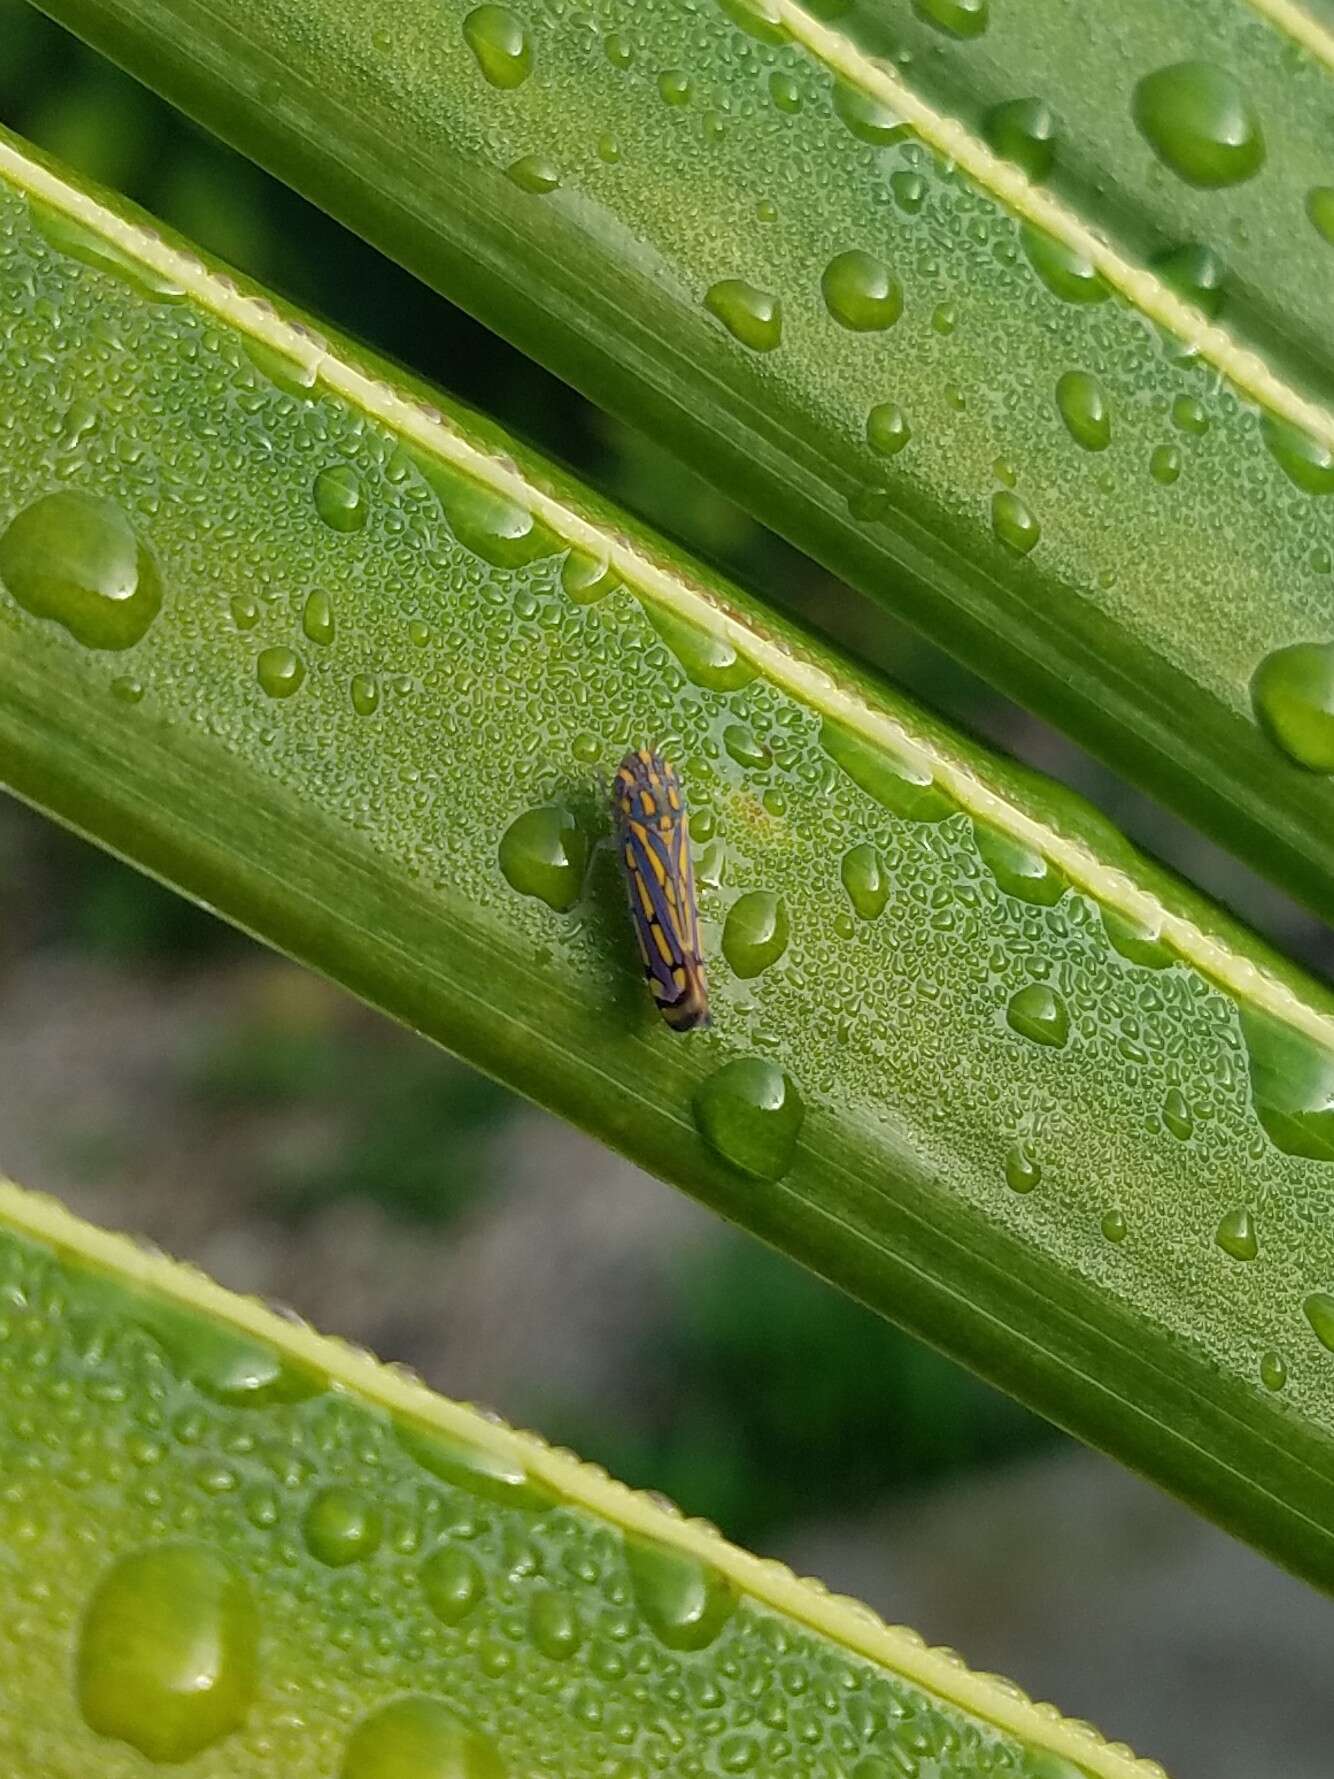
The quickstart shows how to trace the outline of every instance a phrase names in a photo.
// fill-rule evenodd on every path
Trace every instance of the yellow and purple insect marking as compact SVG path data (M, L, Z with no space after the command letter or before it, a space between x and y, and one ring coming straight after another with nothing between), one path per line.
M657 752L643 748L626 756L615 773L614 798L617 839L627 883L630 905L649 988L666 1022L676 1031L689 1031L709 1024L708 993L700 950L696 902L684 797L674 768Z

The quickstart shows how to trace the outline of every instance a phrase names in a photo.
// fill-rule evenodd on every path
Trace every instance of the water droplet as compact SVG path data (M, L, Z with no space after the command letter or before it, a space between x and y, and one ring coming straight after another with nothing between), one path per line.
M609 133L603 132L597 137L596 150L601 161L609 165L617 164L621 159L621 151L619 143L616 138Z
M1221 1220L1216 1230L1215 1239L1219 1248L1236 1260L1247 1262L1254 1260L1258 1253L1258 1243L1253 1219L1248 1207L1240 1206L1227 1213Z
M697 1651L714 1642L734 1611L737 1597L728 1583L714 1568L694 1556L662 1545L627 1539L626 1558L636 1602L649 1627L661 1643L671 1649Z
M1065 878L1036 850L976 819L973 825L978 852L1004 893L1038 906L1054 906L1064 894L1067 886Z
M262 688L271 698L280 699L292 696L304 682L306 669L302 658L290 647L276 646L261 651L256 661L257 677Z
M1008 1152L1005 1163L1006 1181L1011 1190L1022 1195L1032 1192L1041 1181L1041 1168L1027 1144L1019 1144Z
M1313 187L1307 194L1306 209L1309 220L1326 242L1334 245L1334 186Z
M935 787L931 773L876 747L851 730L825 718L820 733L821 746L844 772L863 790L893 814L908 819L934 822L944 820L955 812L956 804Z
M1210 189L1234 185L1253 177L1264 163L1265 146L1258 118L1235 78L1210 62L1190 61L1163 68L1143 78L1135 88L1132 108L1135 124L1163 163L1190 185Z
M364 1719L349 1738L338 1779L508 1779L493 1745L472 1731L437 1699L412 1695L396 1700Z
M61 430L61 446L65 449L73 449L89 434L97 428L100 417L97 408L85 400L79 399L71 403L65 414Z
M953 303L942 303L934 309L931 318L932 330L943 336L949 336L955 331L957 324L957 309Z
M1190 1107L1181 1090L1175 1086L1170 1089L1165 1097L1162 1112L1164 1124L1173 1136L1182 1141L1190 1140L1194 1129L1194 1121Z
M161 608L162 585L157 566L121 508L112 501L65 489L39 498L18 512L0 536L0 579L18 605L33 616L61 624L83 647L121 651L139 643Z
M854 138L875 147L886 147L909 136L909 126L897 111L858 87L843 81L836 81L833 90L833 111Z
M29 204L30 215L40 235L58 252L118 278L150 302L175 302L185 295L180 284L153 269L81 223L31 198Z
M322 1563L335 1567L365 1560L374 1554L380 1543L383 1529L381 1513L374 1501L361 1490L346 1486L332 1486L321 1491L310 1500L303 1521L303 1536L308 1549Z
M540 1650L552 1660L563 1661L575 1654L583 1640L583 1630L577 1608L568 1596L553 1589L539 1589L531 1596L529 1610L529 1628L534 1642Z
M1111 295L1110 288L1097 270L1092 260L1082 249L1067 244L1032 225L1025 225L1021 235L1023 247L1032 267L1048 290L1066 302L1087 305L1101 303Z
M892 326L902 313L903 299L902 287L885 262L857 248L835 256L826 267L820 284L829 314L843 327L856 332L882 331Z
M1118 1207L1112 1207L1105 1212L1101 1220L1100 1228L1105 1239L1110 1243L1119 1244L1125 1240L1128 1233L1128 1223L1124 1212Z
M612 31L603 39L603 48L608 61L616 68L623 70L630 66L634 57L633 46L627 34L620 31Z
M519 893L541 899L558 912L567 912L579 898L588 859L588 840L572 814L559 804L547 804L524 811L508 827L500 843L500 866L507 881Z
M571 549L561 569L562 586L567 595L577 604L583 605L596 603L612 591L619 582L608 563L577 549Z
M1056 118L1046 102L1035 97L1010 100L993 106L983 117L983 132L989 144L996 153L1018 164L1032 181L1041 182L1050 171L1055 158L1057 135Z
M770 75L769 90L771 101L777 109L789 114L794 114L800 111L802 104L802 92L799 84L793 76L776 70Z
M549 156L539 153L530 153L513 162L507 169L507 175L511 181L524 190L533 194L544 195L556 190L560 183L559 169Z
M689 104L691 96L691 87L689 79L685 72L679 68L660 72L657 83L660 96L667 105L674 107L683 107Z
M1069 1015L1063 998L1047 984L1033 983L1013 993L1007 1007L1007 1021L1013 1030L1036 1043L1057 1048L1064 1046L1069 1036Z
M988 23L989 0L913 0L914 10L925 22L954 37L965 39L976 38L986 31Z
M212 1550L200 1545L173 1544L136 1552L121 1559L100 1582L81 1627L77 1664L78 1707L94 1733L126 1742L155 1763L178 1763L203 1751L243 1725L256 1685L258 1618L249 1589Z
M380 693L378 682L373 676L365 674L354 675L350 684L350 695L353 708L359 716L371 716L379 706Z
M762 352L774 350L781 343L782 309L780 300L741 279L725 279L711 285L704 298L705 307L722 322L735 339L751 350Z
M748 684L757 676L755 666L738 652L726 637L700 629L671 612L647 604L645 608L654 628L678 661L692 683L716 691L733 691Z
M701 1083L693 1097L693 1112L702 1136L714 1151L739 1172L758 1179L776 1181L788 1172L804 1117L804 1106L795 1083L770 1060L743 1056L724 1065Z
M1162 940L1159 929L1151 928L1104 905L1101 910L1104 928L1107 937L1114 950L1130 961L1141 966L1156 969L1168 967L1175 961L1175 954L1167 943Z
M1334 1295L1323 1292L1310 1294L1303 1302L1303 1310L1309 1323L1321 1344L1334 1353Z
M920 174L906 169L898 169L891 173L889 183L892 194L899 208L909 215L918 215L924 205L927 193L926 181Z
M876 405L868 412L865 429L867 443L877 454L887 457L895 455L909 442L911 431L902 410L896 402L884 402Z
M727 914L722 940L723 953L735 975L743 979L751 979L760 975L783 955L788 945L790 934L788 914L784 902L773 892L758 890L745 893L733 903Z
M317 1375L291 1366L273 1346L206 1321L161 1301L145 1301L135 1318L158 1342L176 1373L209 1397L234 1408L304 1401L324 1388Z
M1150 474L1155 481L1164 486L1170 486L1178 480L1181 472L1182 462L1181 454L1178 447L1162 444L1154 448L1150 458Z
M742 31L762 42L773 44L785 42L790 34L784 22L781 9L775 0L718 0L722 10Z
M254 628L260 618L260 609L258 604L250 595L233 595L229 603L229 610L236 629L243 632Z
M996 538L1016 555L1027 555L1035 547L1041 536L1040 526L1024 500L1012 490L1002 489L993 494L991 506L992 526Z
M483 4L470 11L463 22L464 36L486 80L496 88L511 90L523 84L531 74L533 62L532 45L523 22L511 9L497 4Z
M1204 436L1208 432L1209 420L1203 404L1194 398L1182 395L1175 398L1172 409L1173 424L1181 431L1196 437Z
M1296 763L1315 772L1334 772L1334 644L1299 643L1274 651L1261 662L1251 679L1251 697L1257 719L1270 738Z
M479 558L502 570L518 568L556 553L562 546L524 505L457 472L436 457L422 452L414 461L439 501L457 542Z
M728 754L737 764L747 768L762 769L770 763L772 757L770 749L758 739L750 729L742 724L733 723L724 728L723 743Z
M423 1593L431 1610L441 1622L451 1625L461 1622L478 1602L484 1591L483 1575L477 1560L468 1552L456 1546L446 1545L436 1550L422 1566L421 1579Z
M111 693L119 702L129 705L136 705L142 701L145 689L143 683L135 677L117 677L111 684Z
M1262 1355L1260 1363L1260 1379L1267 1389L1277 1392L1285 1386L1287 1379L1287 1368L1282 1356L1275 1351L1269 1350Z
M366 525L367 509L360 477L350 465L340 464L324 468L316 477L314 485L314 499L318 516L335 531L349 533L362 529Z
M1334 1055L1307 1036L1252 1007L1240 1007L1241 1032L1247 1049L1253 1102L1261 1124L1276 1147L1285 1153L1325 1161L1334 1160Z
M890 879L883 860L876 848L868 843L862 843L849 850L841 861L841 880L858 916L863 920L874 920L883 912L891 891Z
M1266 413L1261 418L1261 435L1271 454L1287 476L1303 492L1314 495L1324 495L1334 492L1334 454L1328 446L1286 421Z
M1062 375L1056 386L1056 397L1059 412L1072 438L1085 450L1096 452L1107 449L1111 438L1110 410L1102 383L1090 373L1070 370Z
M769 199L759 199L755 207L755 216L761 223L771 223L777 220L778 212L776 205Z
M596 763L601 753L601 747L598 737L588 732L581 732L575 736L571 744L571 752L575 758L586 764Z
M1210 321L1218 318L1225 299L1227 283L1226 267L1220 257L1208 246L1198 243L1186 243L1165 250L1151 257L1149 264L1158 277L1181 298L1200 309Z
M397 1420L394 1425L395 1438L410 1457L431 1475L457 1488L507 1506L541 1509L550 1504L550 1491L532 1478L517 1457L471 1443L415 1421Z

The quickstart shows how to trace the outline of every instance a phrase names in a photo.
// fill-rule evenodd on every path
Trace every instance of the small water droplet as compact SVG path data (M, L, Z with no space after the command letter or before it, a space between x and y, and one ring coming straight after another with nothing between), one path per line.
M382 1514L373 1499L361 1490L348 1486L336 1485L324 1489L314 1496L307 1507L302 1526L303 1536L308 1549L321 1563L336 1567L367 1560L379 1548L383 1529Z
M1307 217L1326 243L1334 244L1334 186L1313 187L1308 193L1306 203Z
M513 162L506 170L509 179L523 190L538 195L549 194L560 186L560 174L557 165L549 156L539 153L530 153Z
M474 555L500 569L517 569L555 553L562 547L553 534L544 527L524 505L461 474L432 454L420 453L414 461L439 501L456 540Z
M1334 644L1298 643L1272 652L1260 664L1251 679L1252 704L1258 721L1273 742L1295 763L1315 772L1334 772Z
M548 1658L557 1661L567 1660L576 1653L583 1641L583 1629L576 1605L567 1595L554 1589L539 1589L531 1595L529 1607L529 1627L534 1643Z
M727 914L722 939L723 954L735 975L742 979L752 979L760 975L783 955L789 942L790 930L785 903L773 892L758 890L745 893L733 903Z
M820 745L853 782L893 814L907 819L937 822L955 813L955 802L935 787L931 773L872 745L855 732L827 718L821 724Z
M1277 1392L1285 1386L1287 1379L1287 1366L1281 1355L1275 1351L1269 1350L1262 1355L1260 1363L1260 1371L1261 1381L1267 1389Z
M1215 1235L1217 1246L1234 1259L1245 1262L1253 1261L1258 1255L1258 1242L1253 1218L1247 1206L1239 1206L1227 1213L1219 1222Z
M875 920L882 913L889 899L891 884L884 862L876 848L868 843L862 843L849 850L842 859L840 873L843 886L858 916L865 921Z
M704 298L705 307L722 322L735 339L751 350L765 352L774 350L781 343L782 323L781 300L740 279L724 279L710 286Z
M100 416L97 408L87 401L79 399L71 403L65 414L61 430L60 442L63 449L75 449L83 439L97 428Z
M801 110L803 102L801 88L794 76L776 70L769 77L769 92L771 101L776 108L788 114L795 114Z
M1128 1233L1128 1223L1123 1211L1117 1207L1112 1207L1105 1212L1101 1220L1101 1231L1105 1239L1111 1243L1118 1244L1124 1241Z
M976 38L986 31L989 20L989 0L913 0L914 11L927 23L947 34L962 39Z
M737 764L747 768L762 769L768 765L772 758L770 749L746 726L738 723L731 723L724 729L723 742L728 754Z
M469 12L463 22L464 35L482 73L490 84L498 89L511 90L523 84L531 74L533 62L532 45L524 23L511 9L498 4L483 4Z
M77 1663L78 1707L94 1733L126 1742L155 1763L178 1763L192 1758L242 1726L256 1687L258 1618L249 1588L216 1553L204 1546L181 1543L134 1552L118 1561L97 1587L81 1627Z
M757 670L724 636L698 628L676 614L653 605L646 605L645 609L654 628L678 661L692 683L719 692L737 690L754 680Z
M897 205L906 214L915 216L920 213L926 200L927 184L921 175L907 169L898 169L891 173L889 180L890 189Z
M411 1695L384 1706L362 1721L348 1740L338 1779L507 1779L506 1771L491 1743L474 1732L437 1699Z
M1180 1141L1188 1141L1193 1134L1194 1122L1190 1107L1180 1088L1174 1086L1168 1090L1163 1103L1162 1114L1164 1123L1169 1132Z
M1322 1345L1334 1353L1334 1295L1322 1291L1308 1295L1303 1303L1303 1310L1311 1327Z
M372 675L359 674L352 677L350 684L350 695L353 708L359 716L371 716L379 706L380 694L378 682Z
M501 869L508 883L521 894L539 898L557 912L567 912L579 898L588 859L588 840L572 814L559 804L546 804L525 811L510 824L502 838L499 853Z
M804 1117L804 1106L795 1083L771 1061L757 1057L740 1057L724 1065L698 1085L692 1103L696 1123L706 1143L727 1163L749 1177L771 1181L781 1179L789 1170Z
M276 646L261 651L256 661L257 677L262 688L272 699L288 698L298 691L304 680L306 669L302 658L290 647Z
M1185 301L1200 309L1209 320L1217 319L1223 307L1227 285L1226 267L1215 251L1202 243L1185 243L1156 253L1149 261L1150 267L1163 282Z
M992 527L995 536L1004 546L1017 555L1028 555L1040 539L1041 529L1026 503L1018 494L1008 489L1002 489L993 494L991 506Z
M1153 479L1161 485L1170 486L1178 480L1181 472L1182 462L1181 453L1177 447L1164 444L1156 446L1150 456L1150 473Z
M161 609L163 590L157 566L123 510L110 500L65 489L42 497L20 510L0 535L0 579L18 605L33 616L60 624L79 643L91 649L124 650L138 644Z
M1062 375L1056 386L1056 397L1059 412L1072 438L1085 450L1096 452L1106 449L1111 441L1110 411L1105 392L1100 381L1089 372L1069 371Z
M1041 1168L1027 1144L1018 1144L1006 1155L1005 1170L1006 1181L1011 1190L1022 1195L1032 1192L1041 1181Z
M1329 446L1286 421L1267 413L1261 418L1261 435L1268 450L1293 484L1306 493L1316 495L1334 494L1334 455Z
M1070 303L1088 305L1100 303L1110 297L1111 291L1092 260L1081 248L1070 245L1031 225L1025 225L1022 231L1022 245L1031 265L1045 286L1060 299Z
M1069 1017L1065 1002L1059 993L1046 984L1033 983L1015 992L1009 1000L1006 1017L1009 1024L1014 1031L1036 1043L1055 1048L1064 1047L1069 1035Z
M657 83L660 96L665 103L676 108L687 106L691 98L691 84L684 70L673 69L660 72Z
M865 429L867 444L879 455L887 457L894 456L906 446L911 436L911 431L902 410L897 403L891 401L877 404L868 412Z
M837 255L826 266L820 283L827 311L840 325L854 332L882 331L892 326L902 313L903 299L902 287L884 261L857 248Z
M1265 161L1265 146L1258 118L1237 81L1224 70L1208 62L1187 61L1161 69L1143 78L1135 88L1132 110L1135 123L1161 161L1187 183L1207 190L1235 185L1255 176Z
M671 1649L697 1651L714 1642L736 1608L736 1594L719 1572L693 1555L662 1545L636 1540L626 1540L626 1558L636 1603L652 1632L662 1644Z
M349 464L338 464L326 468L317 475L314 485L314 497L317 513L326 525L338 532L349 533L363 529L367 519L367 507L361 481L357 473Z
M844 81L836 81L833 90L833 108L836 116L855 138L874 147L885 147L904 139L910 133L907 123L896 110L856 86Z
M467 1551L453 1545L443 1545L422 1564L421 1581L424 1596L432 1612L443 1623L453 1625L462 1621L480 1600L484 1591L483 1575L477 1560Z
M1002 891L1023 901L1040 906L1054 906L1064 894L1067 887L1066 879L1036 850L984 823L974 820L974 836L978 851Z

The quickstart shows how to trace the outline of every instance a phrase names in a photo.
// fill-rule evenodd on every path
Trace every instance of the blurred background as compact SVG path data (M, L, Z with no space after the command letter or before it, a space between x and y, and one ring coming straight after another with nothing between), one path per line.
M1176 1779L1327 1779L1332 1604L630 1165L19 805L0 797L0 1170L103 1224L141 1234L235 1287L292 1305L315 1324L414 1367L445 1393L482 1402L828 1582L1165 1762ZM0 121L138 202L212 251L500 418L694 549L782 602L959 722L1088 794L1149 850L1178 867L1319 972L1330 974L1331 935L1214 848L763 530L636 434L601 414L264 174L208 138L19 0L0 0Z

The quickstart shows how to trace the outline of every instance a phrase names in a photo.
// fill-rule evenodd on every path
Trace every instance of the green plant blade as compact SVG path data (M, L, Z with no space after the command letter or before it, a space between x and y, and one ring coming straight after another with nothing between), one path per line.
M1329 1085L1334 1047L1331 999L1135 853L1079 801L966 742L653 539L491 428L302 323L6 139L0 140L0 462L0 772L10 787L635 1157L1094 1442L1117 1452L1319 1582L1334 1582L1334 1382ZM610 833L609 778L624 751L648 743L676 761L687 793L714 1025L684 1037L666 1029L646 994Z
M765 1561L534 1439L433 1395L422 1385L0 1182L0 1440L6 1483L0 1514L0 1642L8 1683L0 1718L6 1770L56 1779L120 1779L184 1762L203 1779L281 1773L297 1779L486 1779L705 1771L979 1779L1162 1779L1162 1770L913 1636Z
M48 10L604 404L665 440L768 522L1147 786L1328 916L1334 914L1334 656L1330 656L1334 418L1328 406L1333 195L1320 163L1334 36L1290 5L1232 0L1174 9L1136 0L1051 24L1049 7L953 0L802 10L790 0L737 0L699 11L678 4L473 8L470 0L242 0L223 11L202 0L47 0ZM1253 676L1278 656L1257 709Z

